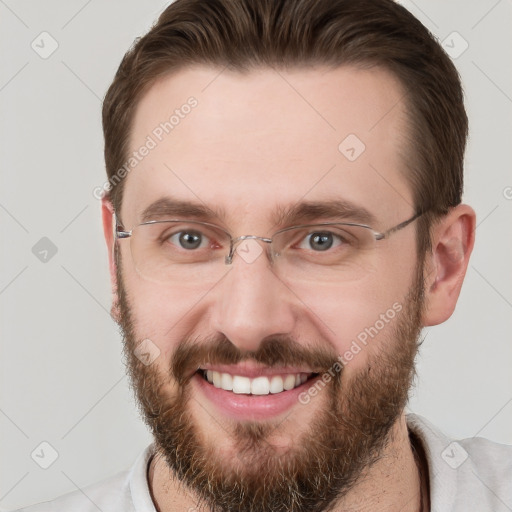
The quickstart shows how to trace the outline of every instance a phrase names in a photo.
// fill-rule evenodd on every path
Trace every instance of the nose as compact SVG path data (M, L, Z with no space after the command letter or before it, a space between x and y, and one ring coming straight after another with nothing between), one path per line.
M241 243L231 263L231 269L216 289L216 296L212 305L211 318L213 329L223 334L242 351L256 351L262 340L273 335L289 334L293 331L297 317L293 294L274 272L261 244L251 239L245 244Z

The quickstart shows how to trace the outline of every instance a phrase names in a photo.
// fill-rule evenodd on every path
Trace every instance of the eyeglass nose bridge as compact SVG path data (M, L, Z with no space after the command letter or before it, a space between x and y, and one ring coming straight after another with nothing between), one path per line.
M254 235L243 235L236 238L230 240L230 249L229 254L225 258L225 264L232 264L232 260L237 246L243 241L248 240L258 240L264 243L271 244L273 239Z

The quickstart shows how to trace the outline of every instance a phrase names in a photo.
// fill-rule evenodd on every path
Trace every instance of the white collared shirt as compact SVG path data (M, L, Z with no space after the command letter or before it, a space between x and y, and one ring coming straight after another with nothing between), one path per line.
M429 468L431 512L512 512L512 446L498 444L482 438L473 438L456 441L450 439L425 419L415 414L407 414L407 426L421 440L427 459ZM98 508L103 512L156 512L149 490L147 475L148 464L154 452L154 447L152 443L139 456L131 469L120 473L115 476L87 487L82 490L69 493L49 502L42 503L21 509L16 512L98 512Z

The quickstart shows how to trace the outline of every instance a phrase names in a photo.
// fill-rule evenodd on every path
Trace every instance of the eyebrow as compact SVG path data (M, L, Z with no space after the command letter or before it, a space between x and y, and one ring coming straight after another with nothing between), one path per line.
M225 219L225 213L223 209L219 208L213 209L201 203L197 203L190 201L176 199L169 197L163 197L152 203L141 212L141 223L159 219L173 217L193 219L209 219L213 218L220 219Z
M302 201L287 207L279 207L276 212L275 219L276 224L283 226L304 223L308 223L314 221L331 222L341 221L345 222L347 221L364 224L371 225L376 222L376 217L367 209L350 201L341 199L332 199L320 201Z
M278 206L269 216L269 221L276 226L285 227L305 223L347 221L371 225L375 222L376 218L371 212L364 207L343 199L330 199L319 201L303 201L287 206ZM226 220L225 209L217 207L212 208L202 203L176 199L168 196L159 199L152 203L141 212L141 223L155 220L177 218L210 221L214 219L221 222Z

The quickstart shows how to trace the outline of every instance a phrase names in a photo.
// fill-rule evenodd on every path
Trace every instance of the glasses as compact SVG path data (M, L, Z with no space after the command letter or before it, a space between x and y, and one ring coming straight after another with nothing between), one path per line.
M247 263L252 263L266 250L269 263L280 278L290 283L297 282L328 283L358 279L371 272L375 265L376 244L380 241L386 239L392 234L406 227L425 212L421 212L383 232L377 232L367 225L348 222L329 222L288 227L277 231L269 238L252 235L245 235L233 238L229 232L214 224L202 221L177 219L148 221L136 226L130 231L125 231L116 216L115 236L117 241L129 238L132 258L137 272L144 278L151 281L173 283L185 287L197 284L206 284L215 282L227 272L226 265L231 265L236 252Z

